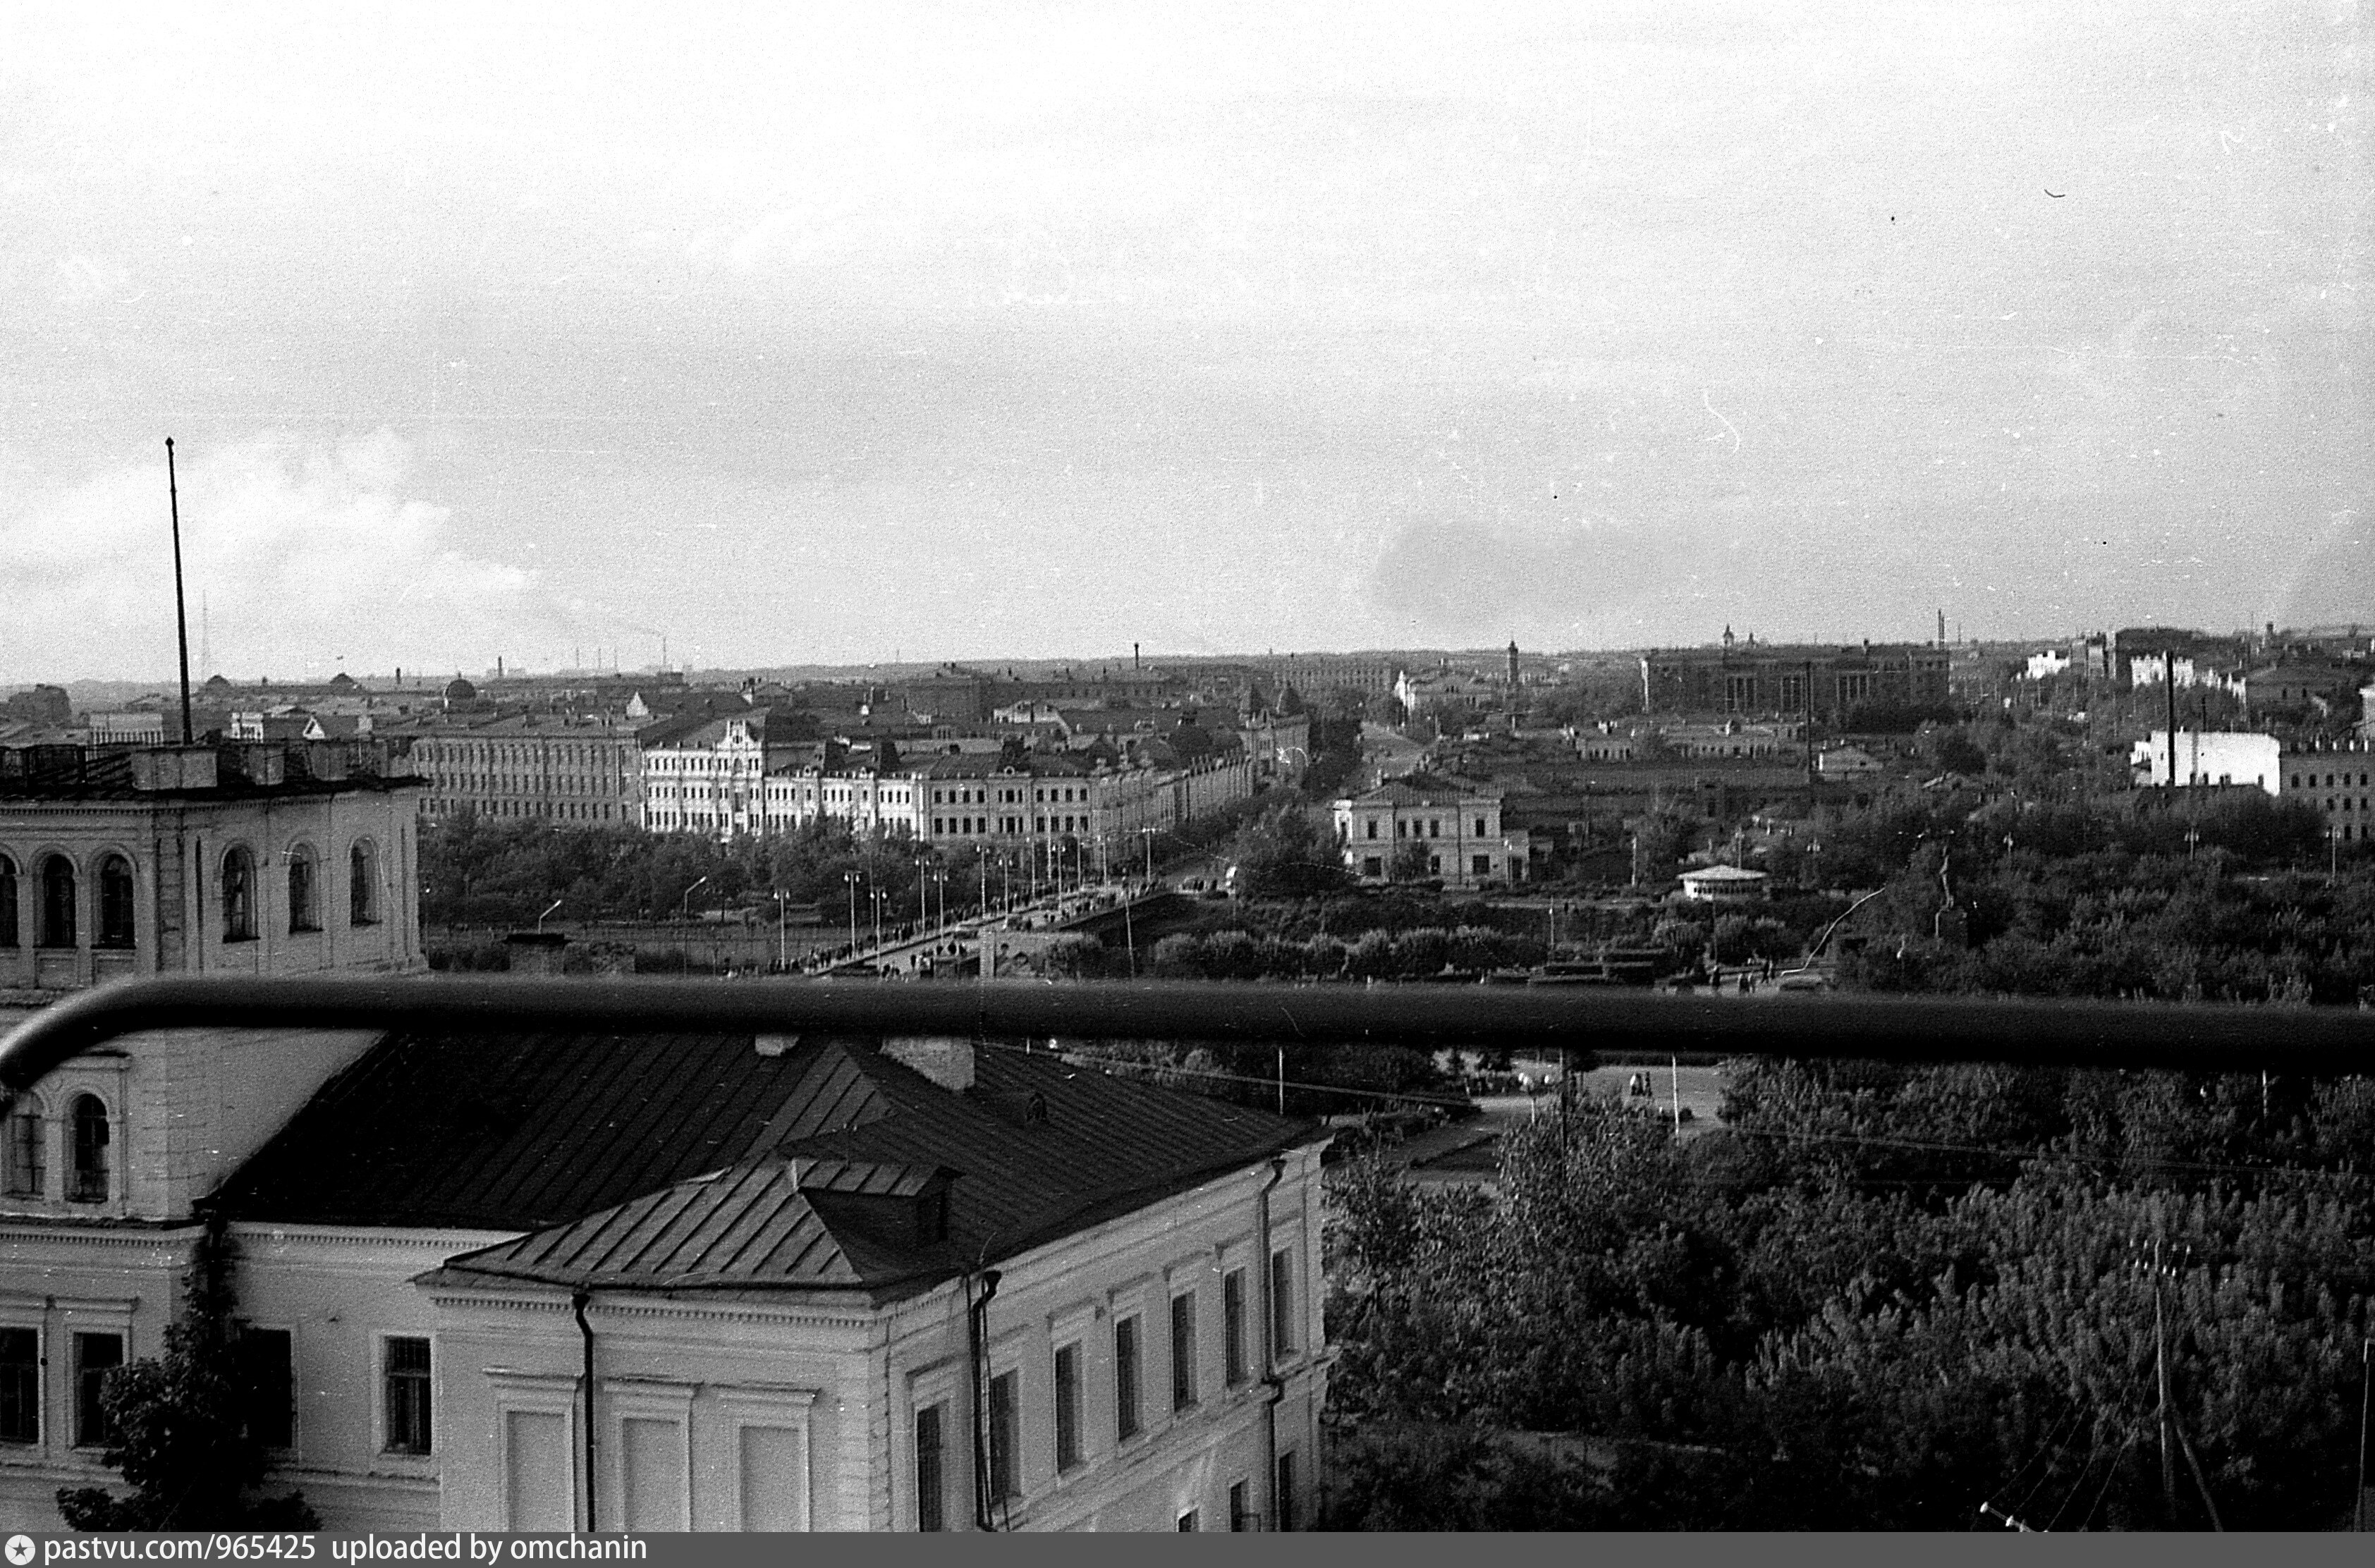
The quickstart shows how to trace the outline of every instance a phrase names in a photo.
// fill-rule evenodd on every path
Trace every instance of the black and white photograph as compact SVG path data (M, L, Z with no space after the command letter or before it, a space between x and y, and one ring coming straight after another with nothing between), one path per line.
M222 1557L693 1560L692 1532L2375 1531L2375 327L2374 36L2340 0L888 0L618 4L25 1L0 13L0 1523L11 1568L172 1531Z

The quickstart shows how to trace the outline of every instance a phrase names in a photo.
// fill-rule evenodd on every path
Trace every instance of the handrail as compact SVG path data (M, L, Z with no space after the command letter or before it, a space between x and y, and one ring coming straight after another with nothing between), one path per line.
M2375 1072L2375 1011L2253 1006L1862 996L1680 996L1581 987L1513 988L1192 982L990 982L973 984L427 976L384 978L173 976L122 980L65 999L37 1013L0 1043L0 1103L77 1054L132 1032L192 1027L337 1028L498 1032L561 1027L608 1032L711 1030L1384 1044L1422 1047L1692 1051L1921 1064L1975 1061L2102 1067L2335 1074Z

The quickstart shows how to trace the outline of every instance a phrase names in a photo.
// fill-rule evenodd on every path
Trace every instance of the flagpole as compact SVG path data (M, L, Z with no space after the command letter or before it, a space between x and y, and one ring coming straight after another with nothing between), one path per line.
M169 437L165 439L169 476L169 502L171 509L174 566L183 745L194 745L194 738L182 555L178 521L178 496L173 439Z

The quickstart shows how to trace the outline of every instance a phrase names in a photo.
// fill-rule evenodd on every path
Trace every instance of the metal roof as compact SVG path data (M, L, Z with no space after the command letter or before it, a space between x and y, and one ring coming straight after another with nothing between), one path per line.
M974 1088L954 1093L861 1042L812 1036L776 1056L761 1055L750 1033L657 1036L524 1033L515 1037L392 1035L328 1085L223 1189L219 1204L230 1217L257 1221L526 1231L520 1239L452 1261L443 1276L649 1289L908 1289L948 1275L964 1259L995 1258L1096 1222L1317 1136L1311 1125L1010 1049L979 1050ZM949 1195L947 1241L928 1244L881 1216L944 1187Z

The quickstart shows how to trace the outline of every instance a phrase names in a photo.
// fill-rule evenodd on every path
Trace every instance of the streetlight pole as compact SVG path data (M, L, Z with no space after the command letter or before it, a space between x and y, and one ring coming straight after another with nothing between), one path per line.
M855 871L846 871L843 874L847 892L848 913L848 944L850 952L854 955L857 947L857 938L855 902L855 888L862 874Z
M779 924L779 954L778 966L779 972L788 973L787 926L787 908L786 894L781 890L774 890L774 897L778 905Z

